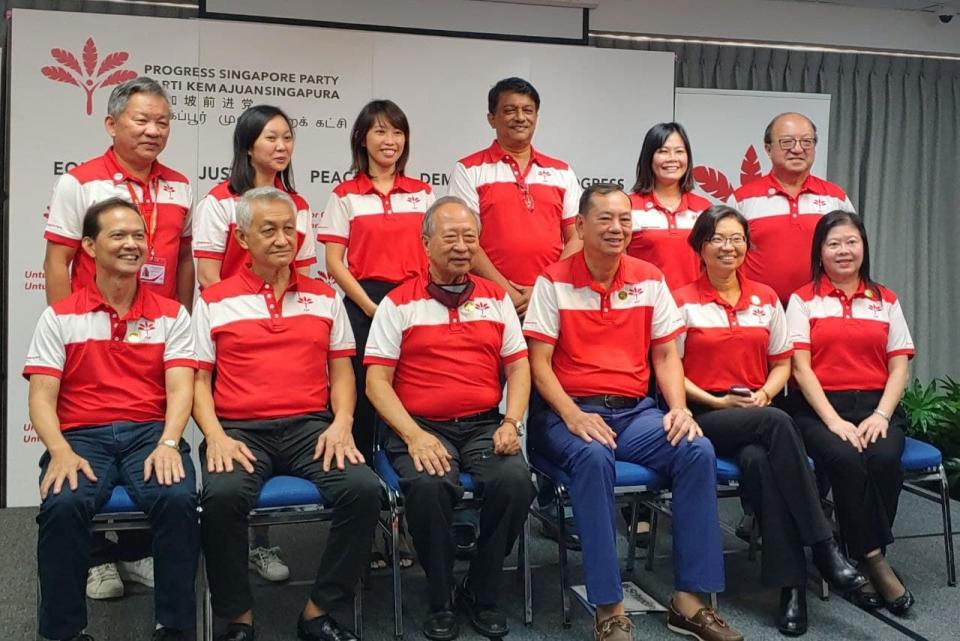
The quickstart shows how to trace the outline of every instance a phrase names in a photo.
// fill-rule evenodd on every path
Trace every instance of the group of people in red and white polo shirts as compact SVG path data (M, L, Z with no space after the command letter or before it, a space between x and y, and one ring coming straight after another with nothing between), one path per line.
M369 560L381 503L381 484L369 464L377 439L398 476L414 547L428 579L423 635L436 641L457 639L461 614L482 636L501 639L510 629L498 599L504 557L514 546L536 493L520 442L527 433L530 456L565 475L577 532L562 543L582 547L587 598L595 607L594 637L601 641L632 640L634 627L624 608L616 544L615 461L642 464L665 478L672 488L674 583L666 626L705 641L743 639L700 595L724 591L724 571L716 492L716 456L739 462L745 498L756 513L763 542L762 581L781 590L776 626L786 635L807 631L805 546L822 577L863 606L904 614L914 599L885 559L898 502L904 417L899 405L913 346L897 296L872 279L863 224L840 187L810 175L817 143L816 125L800 113L780 114L763 135L773 171L736 192L729 207L693 195L691 141L677 122L654 125L645 137L631 194L607 183L582 190L570 166L532 147L541 98L531 83L516 77L499 81L488 93L488 120L497 140L454 166L450 195L436 200L430 186L405 175L410 129L404 112L390 100L371 101L360 113L350 135L354 177L335 187L314 236L309 205L295 192L292 170L293 134L283 110L263 105L247 109L236 125L231 175L192 210L189 181L156 161L169 135L169 102L157 82L139 77L113 90L105 123L114 143L106 154L68 172L55 187L47 231L47 309L39 321L23 373L30 381L30 416L47 450L41 461L39 528L40 634L54 640L89 641L83 590L102 585L110 556L91 559L90 523L117 485L123 485L151 522L151 562L122 562L120 575L155 586L156 641L183 640L194 620L194 575L202 545L214 612L227 621L217 640L252 641L257 636L247 564L269 577L274 559L250 556L246 521L267 478L282 473L314 481L334 516L314 584L296 622L297 637L309 641L349 641L357 636L330 616L335 605L350 598ZM454 505L463 494L460 472L469 473L481 502L475 553L465 578L455 581ZM832 484L837 517L852 562L840 552L822 509L807 453ZM183 433L191 414L203 433L200 493ZM343 293L308 273L322 242L328 271ZM194 278L202 290L193 306Z

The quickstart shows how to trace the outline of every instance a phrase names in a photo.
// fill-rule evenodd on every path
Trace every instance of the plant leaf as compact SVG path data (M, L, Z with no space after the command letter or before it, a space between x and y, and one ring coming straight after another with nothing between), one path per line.
M110 74L100 85L102 87L118 84L137 77L137 72L130 70L125 70L121 69Z
M89 37L85 43L83 50L83 59L84 67L88 76L93 76L94 70L95 70L98 58L98 52L94 41L92 37Z
M76 57L70 52L66 50L58 48L51 49L51 56L59 63L74 71L78 74L82 75L80 64Z
M128 52L115 52L106 56L103 60L97 72L98 77L111 70L121 66L126 62L129 56Z
M761 169L758 155L754 146L750 145L746 151L740 167L740 185L743 186L761 177Z
M702 190L722 202L725 202L734 191L726 176L718 170L713 168L701 165L693 168L693 176Z
M46 66L41 68L41 73L46 77L51 80L79 86L79 83L67 70L57 66Z

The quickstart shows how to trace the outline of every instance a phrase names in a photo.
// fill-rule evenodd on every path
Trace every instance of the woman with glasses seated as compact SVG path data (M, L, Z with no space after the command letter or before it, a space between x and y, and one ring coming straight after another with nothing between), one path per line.
M785 314L775 292L768 286L749 280L738 272L750 247L747 221L733 208L717 204L701 214L690 233L689 244L699 256L702 269L699 279L674 292L687 330L678 341L683 361L688 406L719 456L735 458L742 471L741 489L758 513L763 542L761 578L764 585L781 588L778 628L785 635L801 635L807 630L805 545L812 548L813 560L822 577L842 592L865 585L866 581L841 554L821 508L815 481L799 434L790 416L769 404L789 378L792 347L788 337Z
M795 348L793 375L803 395L794 417L817 468L825 470L831 482L840 531L852 558L860 559L859 568L870 581L854 594L856 603L868 609L882 606L902 617L915 601L884 557L884 549L895 540L891 531L902 486L901 456L904 448L906 417L899 403L907 381L907 362L914 354L914 346L896 294L870 278L868 238L858 215L837 209L822 217L815 228L811 253L812 282L795 292L790 299L787 316L790 336Z

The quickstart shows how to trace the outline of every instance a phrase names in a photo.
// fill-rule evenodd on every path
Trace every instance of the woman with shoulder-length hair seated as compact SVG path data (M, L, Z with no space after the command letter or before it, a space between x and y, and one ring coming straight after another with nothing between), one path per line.
M823 577L841 591L855 590L867 582L841 554L822 510L816 486L799 433L788 413L770 406L772 398L781 391L790 374L790 359L793 349L788 335L784 311L772 287L745 278L739 270L749 249L749 227L743 216L733 208L717 204L701 214L690 232L689 243L702 265L699 279L677 290L674 294L688 331L678 341L682 356L688 405L705 434L712 442L717 455L736 459L742 469L742 490L758 513L763 542L761 577L764 585L781 588L778 630L787 635L801 635L807 630L805 545L812 548L813 561Z
M915 601L884 557L884 549L894 541L891 529L896 513L903 480L900 461L904 446L906 417L899 403L907 381L907 362L914 354L914 345L896 294L871 279L868 239L859 215L839 210L824 215L815 228L811 253L812 281L791 296L787 314L789 330L795 348L793 373L802 394L794 417L817 468L825 470L830 480L840 529L850 555L870 582L853 594L857 603L866 608L884 607L901 617Z

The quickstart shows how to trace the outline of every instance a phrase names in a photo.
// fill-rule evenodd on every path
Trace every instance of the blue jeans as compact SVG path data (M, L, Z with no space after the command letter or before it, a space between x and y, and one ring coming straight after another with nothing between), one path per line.
M39 632L51 640L68 638L81 632L87 625L85 590L91 543L90 529L93 518L110 497L115 486L122 484L150 521L153 537L152 551L155 562L155 611L157 622L169 628L190 629L195 625L195 574L199 552L199 536L195 474L189 454L189 446L181 439L180 451L186 475L179 483L168 486L158 484L154 475L147 483L143 479L144 461L156 447L163 430L162 422L135 423L119 422L67 431L64 436L75 453L87 460L97 478L95 482L78 472L78 487L74 492L66 481L58 495L51 492L42 502L38 516L38 571L41 589L39 612ZM42 480L51 458L45 452L40 461Z
M717 510L715 455L709 439L699 437L692 442L683 439L675 448L667 441L662 422L663 414L652 399L646 397L635 408L616 410L598 406L581 405L582 411L600 415L616 434L617 448L613 450L597 442L588 443L570 432L557 414L549 409L532 418L528 442L531 449L560 467L571 477L569 492L581 540L588 598L592 603L603 605L618 603L623 599L616 542L615 460L645 465L670 480L673 494L673 553L676 590L688 592L719 592L724 590L724 571L721 536Z

